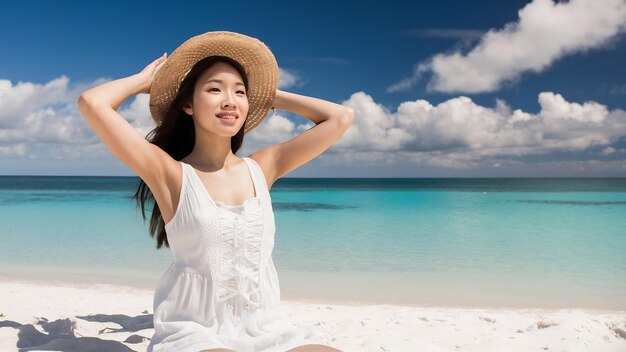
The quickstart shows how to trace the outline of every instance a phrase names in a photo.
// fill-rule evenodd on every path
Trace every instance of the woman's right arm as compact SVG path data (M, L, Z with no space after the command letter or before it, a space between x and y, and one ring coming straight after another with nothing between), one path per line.
M88 90L81 94L78 100L78 109L92 129L115 156L135 172L150 187L161 181L168 163L174 161L167 153L157 146L149 142L129 123L121 116L116 111L125 100L140 93L149 93L152 81L152 75L156 66L165 59L165 55L150 64L141 72L130 76L105 83Z

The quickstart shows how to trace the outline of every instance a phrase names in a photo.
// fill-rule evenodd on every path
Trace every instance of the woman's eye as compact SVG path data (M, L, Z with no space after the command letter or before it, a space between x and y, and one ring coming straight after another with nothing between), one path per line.
M213 90L219 91L219 89L217 88L210 88L209 91L215 91ZM241 93L246 94L244 91L239 91L236 93Z

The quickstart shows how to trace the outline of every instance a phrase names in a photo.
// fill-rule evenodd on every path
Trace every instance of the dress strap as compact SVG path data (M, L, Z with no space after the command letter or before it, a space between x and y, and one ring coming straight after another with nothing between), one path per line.
M187 206L184 203L188 201L187 198L188 187L193 186L188 184L188 174L190 171L193 172L193 170L185 169L189 166L183 162L179 161L179 164L181 164L181 174L182 172L180 190L177 207L174 211L174 214L172 218L168 223L164 225L166 229L170 228L177 219L181 217L181 213L186 211Z
M193 172L194 171L187 168L190 166L185 163L180 161L179 162L182 166L181 170L182 174L182 178L181 191L184 187L185 183L187 183L189 180L189 172Z
M255 160L249 157L243 157L247 161L251 171L257 186L257 191L265 193L269 193L265 176L261 168Z

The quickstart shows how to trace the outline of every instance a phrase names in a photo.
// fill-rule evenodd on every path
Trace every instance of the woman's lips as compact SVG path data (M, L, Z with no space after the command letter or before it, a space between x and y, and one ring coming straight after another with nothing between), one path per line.
M237 118L223 118L218 115L215 115L224 123L230 125L234 125L236 122ZM230 117L232 116L227 116Z
M236 119L237 117L238 119L238 114L234 112L223 112L216 115L216 116L220 118L227 117L232 117Z

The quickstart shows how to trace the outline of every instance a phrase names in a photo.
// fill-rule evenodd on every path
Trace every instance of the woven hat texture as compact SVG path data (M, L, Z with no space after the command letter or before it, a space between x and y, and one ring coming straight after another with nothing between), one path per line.
M149 108L154 121L159 125L165 116L167 110L173 101L183 80L197 62L209 56L217 55L230 57L242 65L248 78L248 86L247 95L249 103L249 111L244 127L244 132L248 133L257 126L266 118L274 100L278 84L278 67L275 57L269 48L258 39L234 32L220 31L206 33L190 38L172 52L170 56L156 68L151 86Z

